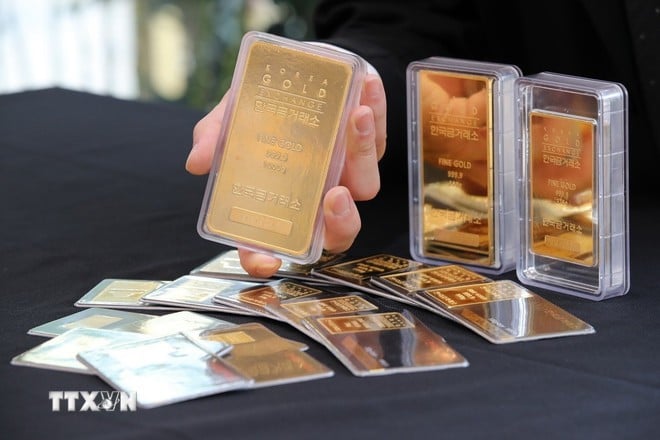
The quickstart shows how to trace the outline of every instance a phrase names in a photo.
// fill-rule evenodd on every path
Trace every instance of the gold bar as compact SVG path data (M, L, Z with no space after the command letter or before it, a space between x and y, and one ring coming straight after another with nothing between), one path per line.
M346 62L271 41L255 40L247 49L240 81L235 91L233 110L227 126L224 147L209 199L204 224L205 232L236 242L290 256L294 258L304 259L312 246L319 216L319 210L337 139L341 131L342 116L347 103L353 76L353 66Z
M530 204L531 210L530 237L532 237L531 252L538 255L591 267L595 265L597 246L594 213L595 178L594 169L594 153L596 122L591 119L554 114L546 111L532 111L529 116L530 132Z
M489 76L432 70L420 70L418 80L420 137L421 149L420 160L422 188L424 251L426 257L490 266L495 263L492 202L493 194L493 78Z
M410 328L415 328L414 324L404 317L404 315L398 312L380 313L332 317L325 317L316 319L330 334L347 333L353 333L374 331L395 330Z

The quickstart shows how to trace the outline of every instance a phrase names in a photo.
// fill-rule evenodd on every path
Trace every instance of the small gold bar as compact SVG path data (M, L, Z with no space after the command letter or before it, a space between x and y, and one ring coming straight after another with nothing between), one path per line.
M492 211L490 207L492 198L493 112L492 106L493 78L488 76L460 73L448 71L420 70L419 75L419 114L421 150L422 186L424 250L426 256L489 266L494 263L494 240Z
M518 116L517 134L521 165L518 171L521 229L521 246L516 272L521 283L598 301L627 293L630 286L629 202L628 173L628 93L622 84L576 76L543 72L519 78L515 85Z
M533 111L529 113L530 139L530 202L532 222L530 222L531 252L538 255L590 267L594 266L597 243L593 218L595 185L594 174L594 144L596 125L592 119L554 114L546 111Z
M346 118L346 109L354 105L359 94L356 85L361 61L357 57L324 52L318 47L251 31L244 39L232 87L233 97L218 148L214 171L210 177L199 227L201 236L209 239L274 254L303 264L315 261L321 253L320 238L322 223L320 207L324 192L338 181L343 155L343 128Z
M320 317L316 319L330 334L347 333L351 333L388 330L394 330L410 328L414 328L414 324L404 317L404 315L398 312L388 312L384 313L379 313L333 317Z
M446 265L436 267L426 268L376 277L371 281L391 288L398 292L409 295L419 291L440 287L445 287L453 285L457 285L490 281L486 277L459 265Z

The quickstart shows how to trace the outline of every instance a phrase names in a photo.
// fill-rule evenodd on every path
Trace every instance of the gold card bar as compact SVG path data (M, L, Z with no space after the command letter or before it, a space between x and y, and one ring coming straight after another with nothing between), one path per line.
M139 302L142 296L150 292L163 285L161 281L137 280L113 280L103 288L94 298L94 302L98 303L123 301L128 302Z
M495 260L492 204L493 196L493 78L488 76L431 70L420 70L419 75L419 113L422 175L423 227L425 256L481 265L493 265Z
M295 351L306 350L308 345L281 337L277 334L262 324L255 322L249 322L228 328L219 328L207 330L200 333L200 338L212 341L222 342L233 346L231 353L236 357L245 357L266 355L282 351L294 350Z
M235 103L228 124L223 152L208 204L204 226L208 234L303 259L312 245L320 206L353 75L353 68L348 63L272 42L257 40L248 47L240 82L235 92Z
M318 289L287 281L280 282L257 288L251 288L238 292L238 299L242 302L262 307L264 307L268 304L276 304L282 301L323 293Z
M361 296L355 295L348 295L344 296L306 301L299 301L288 303L282 303L281 307L293 315L298 318L304 318L312 316L330 316L330 315L354 312L354 313L367 311L378 310L377 306L371 303Z
M418 291L453 285L482 282L487 282L489 279L484 276L458 265L445 265L406 272L380 276L378 278L381 282L392 287L399 292L406 294L411 294Z
M380 313L333 317L321 317L316 319L330 334L347 333L353 333L373 331L398 330L409 328L414 328L414 324L404 317L404 315L398 312L389 312L385 313Z
M532 218L530 235L532 239L531 252L538 255L591 267L595 265L597 246L594 218L594 189L595 185L594 164L594 147L596 122L591 119L572 117L539 111L532 111L529 116L530 136L530 149L531 213Z

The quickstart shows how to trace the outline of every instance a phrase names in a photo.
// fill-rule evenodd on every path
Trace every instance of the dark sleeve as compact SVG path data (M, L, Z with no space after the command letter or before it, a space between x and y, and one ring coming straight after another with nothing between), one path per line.
M362 56L378 70L384 82L388 103L388 127L387 152L381 163L382 196L386 194L389 199L396 198L396 203L406 203L407 177L408 170L407 159L406 102L405 75L407 65L412 61L434 56L448 56L465 53L470 42L467 36L475 34L470 29L477 25L466 17L474 17L470 10L470 2L457 0L449 1L391 0L379 1L368 0L338 1L320 1L314 16L315 31L317 39L345 48Z

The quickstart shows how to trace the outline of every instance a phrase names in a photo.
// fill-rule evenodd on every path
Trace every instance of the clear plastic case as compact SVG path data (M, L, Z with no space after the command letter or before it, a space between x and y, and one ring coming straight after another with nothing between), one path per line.
M411 63L407 70L410 229L410 252L415 260L437 265L441 262L467 264L477 271L496 274L511 270L515 267L519 243L519 235L516 193L513 189L515 184L514 81L521 73L517 66L447 58L433 57Z
M349 111L358 105L363 80L366 73L366 62L354 54L258 32L248 32L243 38L235 69L224 119L198 222L198 231L203 238L272 255L293 262L304 264L315 262L321 256L323 224L321 202L326 192L338 183L345 155L344 137Z
M516 130L518 138L521 250L517 266L517 275L522 283L594 300L599 300L628 293L630 282L628 199L628 141L627 92L621 84L554 73L544 72L516 80L516 100L520 111Z

